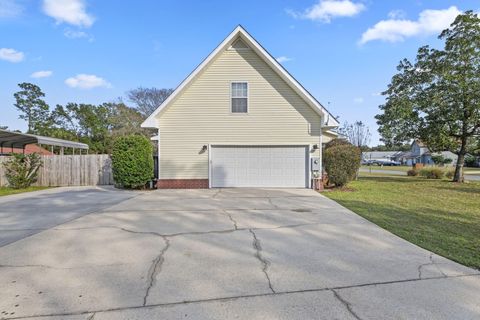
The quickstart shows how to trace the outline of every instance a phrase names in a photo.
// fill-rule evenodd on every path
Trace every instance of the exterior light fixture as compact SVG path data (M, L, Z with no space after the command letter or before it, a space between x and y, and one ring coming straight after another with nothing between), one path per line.
M318 144L314 144L316 145L313 145L312 149L313 147L313 150L318 150L319 148Z

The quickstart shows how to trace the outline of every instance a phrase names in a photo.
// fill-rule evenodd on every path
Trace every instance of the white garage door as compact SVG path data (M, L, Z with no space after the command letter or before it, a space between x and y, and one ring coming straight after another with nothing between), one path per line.
M212 146L211 151L211 187L299 187L303 188L308 187L308 177L307 173L308 167L308 150L307 146Z

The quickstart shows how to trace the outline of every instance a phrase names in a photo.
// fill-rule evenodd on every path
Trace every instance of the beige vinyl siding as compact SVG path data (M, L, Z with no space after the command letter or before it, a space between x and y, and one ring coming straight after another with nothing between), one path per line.
M169 179L208 178L208 152L201 152L202 146L210 144L272 145L302 145L319 143L320 117L252 50L235 50L229 49L220 54L192 83L171 105L157 116L160 130L160 179ZM248 81L248 114L231 114L230 90L231 82Z

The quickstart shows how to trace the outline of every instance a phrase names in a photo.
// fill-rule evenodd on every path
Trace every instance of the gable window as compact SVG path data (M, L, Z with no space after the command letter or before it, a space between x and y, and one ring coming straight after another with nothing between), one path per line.
M248 82L231 82L231 113L247 113L248 109Z

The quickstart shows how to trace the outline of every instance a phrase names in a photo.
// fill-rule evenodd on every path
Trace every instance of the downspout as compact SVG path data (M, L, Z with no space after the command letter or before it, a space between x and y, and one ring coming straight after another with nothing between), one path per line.
M320 116L320 134L318 138L318 149L320 168L319 172L320 174L320 184L319 189L323 189L323 158L322 160L323 152L323 116L324 115Z
M323 128L322 130L323 125L323 121L324 115L320 116L320 124L319 143L319 177L317 188L319 190L323 190L323 158L322 160L323 152Z
M160 179L160 167L161 169L160 162L160 128L158 128L158 133L157 152L157 184Z

